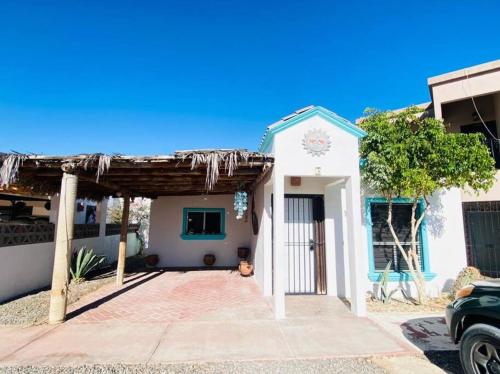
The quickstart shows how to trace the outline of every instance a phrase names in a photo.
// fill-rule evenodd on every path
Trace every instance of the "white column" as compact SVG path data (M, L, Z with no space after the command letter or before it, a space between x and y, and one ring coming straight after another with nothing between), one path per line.
M434 115L436 119L443 119L442 112L442 104L439 102L434 102Z
M104 198L98 203L97 208L97 218L99 225L99 237L101 238L105 237L106 233L106 223L107 213L108 201L110 201L106 198Z
M263 296L271 296L273 292L273 265L272 230L272 194L273 190L272 185L264 185L264 210L261 223L264 237L264 249L263 253L264 259L264 275Z
M63 322L66 315L68 285L69 281L69 273L74 226L74 222L78 176L64 172L61 182L61 188L56 237L52 283L50 298L49 319L49 323L52 324Z
M281 319L285 318L285 286L284 282L285 266L284 227L284 175L279 172L275 166L273 173L273 255L274 303L274 314L276 319Z
M347 241L348 233L347 214L346 191L345 184L340 188L341 201L340 212L337 213L341 216L337 217L339 223L336 227L336 229L342 239L343 251L343 262L342 266L343 270L343 280L344 289L341 291L339 287L339 296L343 296L346 298L350 298L350 282L349 259L349 249Z
M443 119L442 114L442 108L441 101L440 103L438 96L437 98L435 94L433 88L431 88L431 93L434 111L434 117L437 119Z
M357 173L346 180L346 201L347 215L346 219L347 227L349 254L349 269L350 283L351 305L351 311L357 316L366 316L366 294L363 280L367 275L363 260L364 253L362 249L361 234L362 227L361 223L360 184L359 174Z
M347 246L344 245L345 229L344 215L345 207L345 200L342 195L345 194L345 181L342 179L338 181L326 186L325 191L325 230L326 250L327 272L327 294L331 296L348 297L348 291L347 282L348 272L346 272L346 262L348 258L346 251Z

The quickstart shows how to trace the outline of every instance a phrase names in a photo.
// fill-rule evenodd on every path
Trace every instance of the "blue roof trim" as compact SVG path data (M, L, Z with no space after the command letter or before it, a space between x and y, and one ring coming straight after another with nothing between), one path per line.
M259 147L259 152L266 152L271 144L274 135L307 119L317 115L354 136L361 138L367 135L365 131L347 120L330 111L327 109L320 106L317 106L313 108L297 115L289 119L268 128Z

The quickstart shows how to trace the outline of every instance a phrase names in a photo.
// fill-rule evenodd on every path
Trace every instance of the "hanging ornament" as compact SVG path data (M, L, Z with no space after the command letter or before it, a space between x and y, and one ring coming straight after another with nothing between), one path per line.
M236 215L236 219L241 219L245 216L248 206L248 197L247 192L241 191L239 191L235 193L234 198L234 208Z

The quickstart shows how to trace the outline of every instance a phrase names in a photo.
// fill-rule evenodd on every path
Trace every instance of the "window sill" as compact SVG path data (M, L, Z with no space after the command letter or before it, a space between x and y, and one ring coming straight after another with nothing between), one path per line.
M395 282L412 281L413 277L409 273L405 272L397 273L399 272L392 272L390 273L389 274L389 281L391 282ZM368 274L368 279L369 277L370 281L377 282L379 281L381 276L384 272L372 272ZM436 277L436 273L425 272L423 273L425 281L430 281Z
M226 238L226 234L181 234L180 237L184 240L223 240Z

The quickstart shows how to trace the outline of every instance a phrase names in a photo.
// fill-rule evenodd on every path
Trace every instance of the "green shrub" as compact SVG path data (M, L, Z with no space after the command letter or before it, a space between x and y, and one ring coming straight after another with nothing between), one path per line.
M95 269L99 265L104 262L106 256L98 256L94 253L93 249L87 249L86 247L82 247L72 259L72 265L70 269L71 276L73 282L78 283L85 281L85 277L90 271Z

